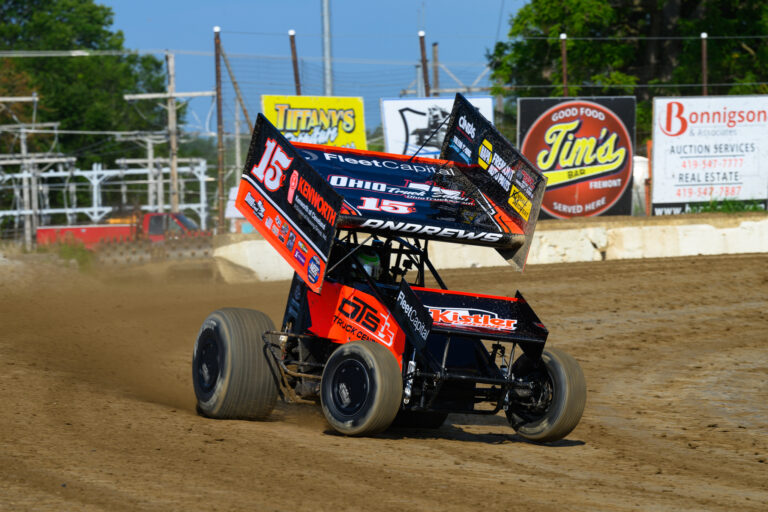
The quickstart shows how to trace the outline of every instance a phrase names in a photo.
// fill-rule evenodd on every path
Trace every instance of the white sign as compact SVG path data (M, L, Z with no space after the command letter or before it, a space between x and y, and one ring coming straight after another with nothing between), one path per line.
M691 204L725 200L742 201L752 200L765 201L768 196L768 96L709 96L704 97L654 98L652 165L652 189L653 213L657 215L682 213L688 210Z
M412 155L419 151L418 156L438 159L447 127L447 119L450 115L454 102L454 98L415 98L413 99L381 99L381 106L382 125L385 143L385 152ZM467 98L489 121L493 122L493 102L491 97L471 97Z

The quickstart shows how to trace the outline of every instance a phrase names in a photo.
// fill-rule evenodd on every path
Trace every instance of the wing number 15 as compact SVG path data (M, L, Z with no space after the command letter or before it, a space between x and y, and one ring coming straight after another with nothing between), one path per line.
M404 202L386 199L381 199L373 197L362 197L363 203L362 205L358 207L360 210L379 211L396 214L407 214L415 211L414 204L413 202Z

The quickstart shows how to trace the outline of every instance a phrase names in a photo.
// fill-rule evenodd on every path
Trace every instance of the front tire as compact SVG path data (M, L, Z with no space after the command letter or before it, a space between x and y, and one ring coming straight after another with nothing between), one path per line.
M402 377L400 367L392 353L385 347L374 342L356 341L342 345L334 351L328 360L324 369L321 382L321 403L323 412L328 422L336 431L349 436L361 436L375 434L383 431L391 424L397 413L402 399Z
M511 370L515 378L534 383L532 396L524 399L513 398L507 411L507 419L519 435L529 440L540 442L551 442L564 438L576 427L580 420L586 403L586 382L581 368L576 360L565 352L549 347L543 351L540 361L534 361L523 354L513 365Z
M274 330L274 324L264 313L246 309L226 308L212 312L202 325L195 345L193 359L193 383L197 401L197 411L205 416L220 419L264 419L270 414L275 405L278 395L278 389L262 337L264 332Z

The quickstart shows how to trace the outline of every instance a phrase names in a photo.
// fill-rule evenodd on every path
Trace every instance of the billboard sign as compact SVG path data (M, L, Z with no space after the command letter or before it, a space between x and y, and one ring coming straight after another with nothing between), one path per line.
M454 98L415 98L413 99L381 99L381 106L382 125L386 152L408 155L413 155L424 145L417 156L428 158L439 158L447 128L447 120L450 116L454 102ZM478 109L485 118L493 123L493 103L491 97L469 97L469 102Z
M362 149L367 149L364 116L363 98L358 97L262 95L262 113L283 135L288 141Z
M722 200L745 201L757 201L765 205L768 194L768 96L707 96L703 97L654 98L652 166L652 210L654 215L676 214L691 211L691 206Z
M541 208L541 218L567 218L606 215L630 215L632 206L632 171L635 131L635 97L592 97L588 98L518 98L518 140L522 154L538 167L547 178L547 188Z

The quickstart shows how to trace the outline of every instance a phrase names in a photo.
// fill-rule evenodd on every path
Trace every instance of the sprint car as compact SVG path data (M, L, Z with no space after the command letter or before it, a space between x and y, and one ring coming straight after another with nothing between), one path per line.
M447 126L440 160L289 142L262 115L257 119L235 206L295 271L280 329L262 311L228 308L213 311L203 323L194 346L193 381L198 413L211 418L265 419L280 400L319 403L330 426L341 434L356 436L378 434L393 424L434 429L443 424L449 413L493 415L503 410L512 428L522 437L539 442L555 441L568 435L580 421L586 399L586 382L577 361L562 351L544 346L549 333L520 292L509 297L449 290L429 258L429 241L478 245L497 250L510 264L523 269L547 181L463 96L457 95Z

